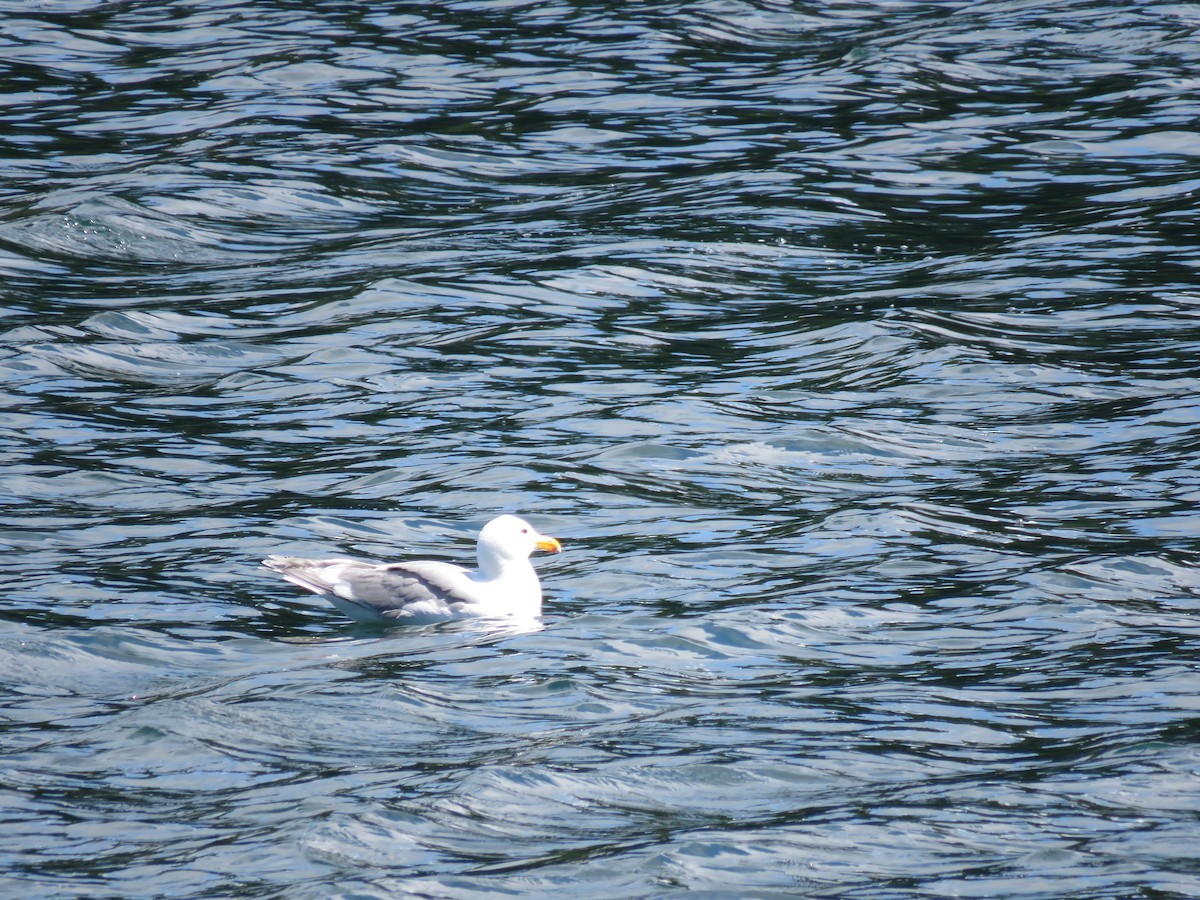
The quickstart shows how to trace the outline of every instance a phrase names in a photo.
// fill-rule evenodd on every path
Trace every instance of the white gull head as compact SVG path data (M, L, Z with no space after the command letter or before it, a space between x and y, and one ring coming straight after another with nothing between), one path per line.
M559 552L562 548L556 539L541 534L526 521L514 515L501 515L488 522L480 532L477 543L477 556L480 575L487 579L498 578L505 570L515 566L527 566L528 557L536 550Z

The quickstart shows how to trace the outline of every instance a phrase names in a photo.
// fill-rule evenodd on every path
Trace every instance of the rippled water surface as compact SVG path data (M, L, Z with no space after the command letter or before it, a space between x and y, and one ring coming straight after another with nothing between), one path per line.
M1159 898L1200 896L1200 245L1200 6L1111 0L924 2L406 2L0 2L0 735L0 892L25 897L565 896ZM566 547L538 561L547 598L542 627L447 626L368 631L256 566L265 553L469 559L475 529L499 511L522 512Z

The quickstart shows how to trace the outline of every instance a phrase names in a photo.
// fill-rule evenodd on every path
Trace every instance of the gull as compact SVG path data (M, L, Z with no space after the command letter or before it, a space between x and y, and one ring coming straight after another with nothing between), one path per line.
M503 515L489 521L479 533L477 544L477 569L473 570L445 562L429 561L374 563L343 559L308 559L272 555L261 563L291 583L325 597L333 606L357 622L422 624L470 617L531 619L540 615L542 599L540 583L528 556L536 550L561 552L558 540L541 534L526 521L514 515Z

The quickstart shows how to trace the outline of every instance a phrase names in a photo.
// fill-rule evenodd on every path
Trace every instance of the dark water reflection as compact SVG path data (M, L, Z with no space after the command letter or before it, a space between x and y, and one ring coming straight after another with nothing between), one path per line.
M658 896L686 890L718 897L1197 897L1200 423L1195 220L1200 15L1188 4L1099 2L550 4L98 3L0 3L0 372L0 545L4 840L0 884L9 894L91 896ZM565 543L565 555L541 562L549 612L540 630L491 631L472 624L382 633L356 630L331 610L254 569L266 552L461 556L478 524L501 510L522 511Z

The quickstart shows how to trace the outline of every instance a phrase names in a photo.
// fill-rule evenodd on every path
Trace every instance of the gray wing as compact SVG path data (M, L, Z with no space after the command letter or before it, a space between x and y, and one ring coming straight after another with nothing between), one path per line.
M277 572L290 582L319 594L328 596L335 606L356 619L376 620L380 618L398 621L453 618L472 600L453 589L462 586L466 570L446 563L427 562L375 564L343 559L318 560L273 556L263 561L263 565Z

